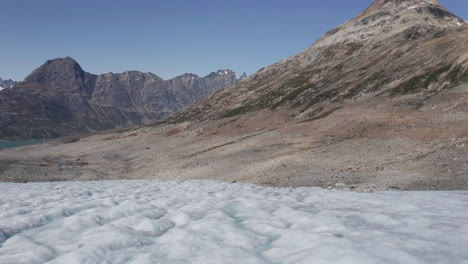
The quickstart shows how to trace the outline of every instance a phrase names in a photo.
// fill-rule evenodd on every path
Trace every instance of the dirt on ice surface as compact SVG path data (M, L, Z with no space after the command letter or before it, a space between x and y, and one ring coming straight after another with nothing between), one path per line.
M468 258L468 193L464 191L440 192L386 192L362 193L312 188L278 188L247 184L210 181L104 181L98 182L16 183L0 183L0 264L26 263L30 264L41 263L169 263L337 263L358 264L401 263L410 264L433 263L455 264L465 263Z
M0 181L8 182L109 180L134 179L191 180L195 179L218 180L290 187L313 186L363 191L392 190L468 190L468 86L464 85L441 93L424 100L417 96L394 98L374 98L357 102L350 101L336 109L322 110L328 114L311 119L294 112L265 110L227 118L215 119L201 122L165 123L105 132L88 136L62 138L42 144L11 149L0 150ZM457 104L453 104L453 98L457 98Z

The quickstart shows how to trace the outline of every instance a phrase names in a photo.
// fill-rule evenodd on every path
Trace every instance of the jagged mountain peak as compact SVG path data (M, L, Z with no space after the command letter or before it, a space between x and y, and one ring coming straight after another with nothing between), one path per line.
M234 71L227 69L221 69L216 72L219 74L223 74L234 73Z
M240 81L244 80L248 78L248 76L246 72L244 72L238 79L238 81Z
M200 77L196 74L190 73L185 73L177 77L184 77L182 76L191 77Z
M231 70L227 69L221 69L215 72L210 73L208 76L212 76L221 75L219 76L228 75L235 75L235 72Z
M83 79L85 75L85 73L79 64L73 59L69 57L59 58L46 61L46 62L37 69L33 71L30 75L25 78L25 82L49 83L62 82L67 82L76 80Z
M48 67L46 68L58 67L75 69L78 71L83 71L81 67L78 63L77 61L70 57L66 57L64 58L58 58L50 60L47 60L39 69Z
M0 93L0 105L2 109L0 121L0 138L7 139L32 139L51 138L80 133L86 133L134 125L138 125L159 120L167 115L183 108L217 89L236 83L235 73L230 70L221 70L204 77L193 74L185 74L168 80L164 80L153 73L145 73L138 71L128 71L121 73L109 73L97 75L83 71L80 65L73 58L68 57L49 60L30 74L23 82L16 84L14 89L8 89ZM0 90L7 87L0 82Z
M17 82L10 79L2 80L4 79L0 78L0 90L11 88L13 88L13 87Z

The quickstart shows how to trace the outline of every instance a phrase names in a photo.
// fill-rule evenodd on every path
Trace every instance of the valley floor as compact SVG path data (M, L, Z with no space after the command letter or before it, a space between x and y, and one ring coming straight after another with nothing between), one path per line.
M98 133L93 135L61 138L40 144L0 150L0 182L10 182L122 180L146 179L153 180L219 180L229 182L240 182L282 187L317 187L368 192L387 190L468 190L468 84L439 93L428 99L421 99L418 95L394 98L376 97L343 103L338 107L323 110L326 114L312 119L301 113L267 109L233 117L189 122L155 124Z
M468 239L468 191L436 192L387 192L361 193L324 190L316 188L276 188L247 184L210 181L103 181L99 182L67 182L18 184L0 182L0 263L115 263L335 263L403 263L407 264L436 263L466 263Z

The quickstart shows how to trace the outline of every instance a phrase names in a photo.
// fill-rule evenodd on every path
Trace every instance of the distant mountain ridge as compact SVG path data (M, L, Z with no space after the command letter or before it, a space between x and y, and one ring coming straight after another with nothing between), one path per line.
M200 77L194 74L185 74L168 80L164 80L155 74L132 71L117 74L111 73L96 75L85 72L77 62L71 58L67 58L50 60L31 73L23 82L17 83L15 89L8 89L0 93L0 139L30 139L53 138L78 133L84 133L142 124L158 120L173 112L181 109L215 90L237 82L236 74L230 70L219 70L204 77Z
M10 79L6 80L3 80L1 77L0 80L0 90L1 90L9 88L13 88L13 87L17 82Z

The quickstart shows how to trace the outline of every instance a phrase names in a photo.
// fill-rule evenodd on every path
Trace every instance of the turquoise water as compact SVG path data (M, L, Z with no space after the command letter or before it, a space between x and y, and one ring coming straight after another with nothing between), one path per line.
M11 141L1 141L0 139L0 149L11 148L17 147L34 144L40 143L46 141L44 140L29 140Z

